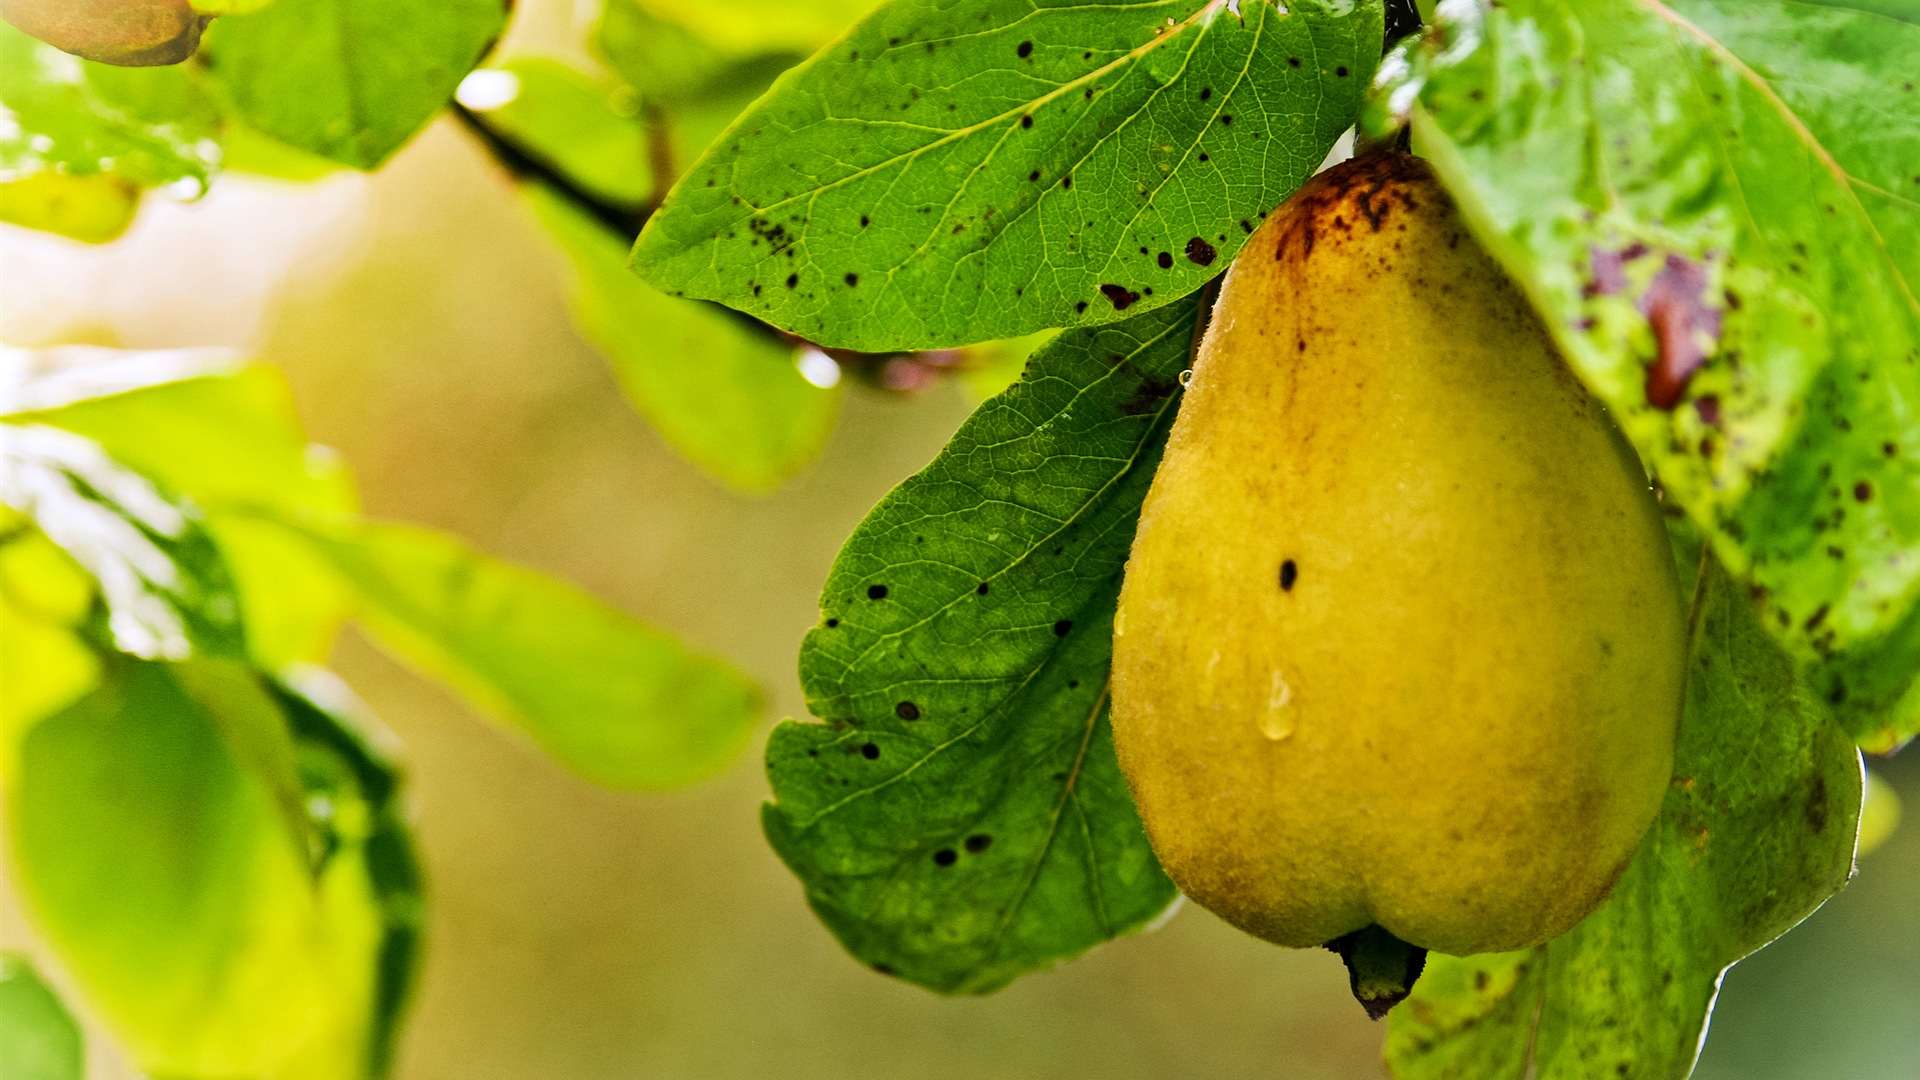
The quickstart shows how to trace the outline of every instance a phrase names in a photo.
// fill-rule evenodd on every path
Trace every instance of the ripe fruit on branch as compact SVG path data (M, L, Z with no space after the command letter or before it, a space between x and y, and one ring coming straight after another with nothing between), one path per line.
M155 66L179 63L193 54L208 18L197 13L187 0L0 0L0 16L23 32L64 51L90 60L122 66Z
M1640 464L1600 406L1565 367L1523 295L1476 243L1423 160L1382 151L1327 171L1299 191L1256 232L1227 276L1132 548L1116 621L1111 718L1118 751L1158 856L1187 895L1246 931L1286 946L1318 946L1376 926L1419 948L1462 955L1530 946L1566 931L1603 901L1655 815L1668 783L1682 691L1685 619L1662 517Z

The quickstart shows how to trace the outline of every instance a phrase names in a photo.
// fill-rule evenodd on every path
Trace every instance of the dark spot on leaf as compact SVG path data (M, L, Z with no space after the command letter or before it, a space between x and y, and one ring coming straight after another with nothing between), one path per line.
M964 842L965 849L971 853L978 854L987 850L992 845L992 836L985 834L975 834L967 837Z
M1020 126L1024 129L1030 129L1033 124L1033 120L1031 114L1021 116Z
M1804 625L1804 629L1810 632L1818 628L1825 620L1829 613L1829 605L1823 604L1809 616Z
M1708 360L1708 352L1719 340L1722 313L1701 303L1708 279L1705 266L1671 253L1639 301L1638 308L1646 316L1658 343L1658 354L1648 370L1645 389L1649 403L1666 411L1676 407L1694 373Z
M799 280L797 273L791 273L786 279L785 284L790 289L796 288Z
M1040 171L1036 169L1031 171L1028 178L1030 182L1037 181L1040 177Z
M953 849L943 848L933 853L933 862L940 867L949 867L957 863L958 855Z
M1335 73L1337 77L1344 78L1349 75L1349 71L1347 67L1343 65L1336 67Z
M841 621L837 618L830 618L825 621L825 626L828 628L837 628Z
M1207 153L1203 152L1198 156L1198 160L1203 163L1210 161L1210 157Z
M1864 480L1856 483L1853 489L1853 494L1855 501L1863 503L1870 501L1873 497L1873 488L1870 482Z
M874 742L867 742L860 749L861 754L868 760L877 760L880 756L880 749Z
M1301 59L1295 55L1288 58L1288 63L1290 67L1297 68L1301 67Z
M1055 636L1064 638L1071 631L1072 625L1072 620L1058 620L1053 626L1052 629Z
M921 714L917 705L910 701L903 701L896 704L895 713L901 720L914 721L919 719Z
M1197 236L1189 239L1184 250L1186 256L1191 262L1203 267L1211 265L1217 257L1217 252L1213 245Z
M1883 443L1882 449L1884 456L1891 458L1896 457L1898 453L1898 448L1896 444L1892 442Z
M1161 269L1170 269L1173 264L1173 255L1169 252L1163 251L1158 254L1156 262Z
M1140 299L1140 294L1129 290L1119 284L1101 284L1098 289L1108 299L1116 311L1124 310Z
M886 598L888 594L888 587L883 584L875 584L869 586L867 590L867 595L870 600L878 600Z
M1809 791L1807 805L1807 816L1808 824L1815 833L1823 832L1828 823L1829 813L1827 802L1827 787L1823 776L1816 775Z
M895 974L895 969L885 963L877 962L871 965L874 971L883 975L892 976Z
M1084 313L1089 306L1087 301L1078 301L1075 308L1077 313Z
M1033 43L1030 41L1022 41L1017 47L1016 52L1019 57L1024 59L1030 56L1033 50Z
M1220 124L1223 126L1230 126L1232 122L1232 117L1229 115L1222 115L1219 119Z
M870 226L870 217L866 215L862 215L860 219L860 224L862 228Z
M990 590L990 583L982 580L976 588L976 593L983 596L988 594Z
M844 280L847 286L852 287L857 286L858 280L858 274L851 272L844 274Z
M1297 563L1292 559L1286 559L1281 565L1279 573L1279 583L1282 591L1290 591L1296 582L1298 574Z
M1072 189L1072 176L1069 174L1064 176L1061 181L1061 186L1066 189Z
M1212 94L1210 87L1203 87L1199 94L1200 100L1209 100Z

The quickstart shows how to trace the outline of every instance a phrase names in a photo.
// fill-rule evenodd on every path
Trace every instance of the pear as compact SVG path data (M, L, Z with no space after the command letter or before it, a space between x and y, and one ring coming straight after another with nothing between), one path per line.
M1418 948L1459 955L1528 947L1564 932L1604 901L1658 810L1668 785L1682 696L1686 625L1663 517L1644 470L1603 409L1568 370L1524 296L1474 240L1451 200L1421 158L1381 151L1320 174L1263 223L1227 274L1131 549L1115 624L1111 717L1117 750L1157 855L1189 897L1247 932L1286 946L1318 946L1375 926Z
M180 63L194 52L209 18L196 13L189 0L0 0L0 16L18 29L52 46L86 59L119 66L160 66Z

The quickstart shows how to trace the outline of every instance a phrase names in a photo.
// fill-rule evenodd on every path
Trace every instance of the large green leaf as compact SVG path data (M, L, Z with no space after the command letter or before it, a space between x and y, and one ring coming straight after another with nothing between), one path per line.
M1176 895L1154 858L1113 754L1106 708L1112 625L1121 572L1140 508L1173 418L1194 331L1195 303L1188 299L1100 330L1070 330L1035 354L1022 381L981 407L934 462L884 499L855 532L833 567L822 598L822 620L802 645L801 674L810 710L827 723L782 723L770 738L766 765L774 796L762 819L774 848L803 881L813 908L856 957L905 979L946 992L983 992L1150 922Z
M160 491L149 480L112 459L91 439L42 424L0 424L0 502L27 518L96 580L106 606L106 631L120 650L149 658L182 658L193 654L238 657L245 653L241 606L231 575L195 507Z
M366 1075L382 951L389 930L365 844L356 839L316 867L306 838L289 832L268 780L248 769L255 755L236 753L228 739L233 720L216 714L227 699L203 692L206 680L253 680L243 668L209 660L174 666L115 656L98 691L32 728L21 747L19 781L9 787L8 823L18 885L43 939L52 947L90 1005L145 1072L166 1076L304 1076L324 1080L350 1080Z
M31 373L0 399L0 410L89 437L117 461L187 497L207 513L206 525L236 579L251 654L262 667L273 671L290 662L324 660L346 611L346 598L330 568L304 543L250 515L263 508L284 515L329 515L352 511L357 503L350 477L336 456L305 441L283 376L222 350L131 351L67 348L25 354Z
M1883 750L1920 730L1920 557L1920 300L1920 104L1912 58L1920 53L1920 10L1910 3L1847 6L1779 0L1602 0L1579 4L1540 0L1490 4L1445 3L1437 28L1388 63L1383 100L1413 112L1416 144L1430 155L1491 248L1529 290L1570 361L1611 407L1673 499L1708 532L1719 558L1753 585L1770 629L1813 670L1814 685L1866 745Z
M354 168L371 169L383 162L440 110L504 25L507 5L500 0L277 0L257 13L221 17L207 30L204 48L208 64L242 118L254 128L295 147Z
M401 524L341 522L323 527L293 525L327 557L360 599L359 616L386 648L459 691L481 711L526 734L564 765L591 780L614 787L659 790L702 779L726 765L744 746L760 711L755 685L722 660L693 652L666 632L626 615L565 582L477 553L445 533Z
M747 492L769 491L810 463L824 447L837 415L838 391L810 384L795 367L794 347L714 306L665 296L626 271L626 241L542 187L528 189L533 207L574 264L576 279L573 306L582 331L608 359L628 398L675 450L730 487Z
M1097 324L1183 296L1223 268L1258 220L1315 169L1355 113L1381 44L1380 4L1327 0L1232 6L1221 0L1028 4L994 0L894 0L806 64L787 74L725 133L649 222L636 249L637 270L666 291L719 301L823 344L870 350L955 346L1057 326Z
M1803 692L1792 659L1767 635L1741 587L1714 563L1697 584L1691 625L1689 680L1674 775L1660 816L1609 901L1568 934L1528 952L1461 958L1433 956L1411 999L1393 1014L1386 1055L1399 1080L1592 1080L1684 1080L1692 1068L1724 970L1799 922L1845 883L1851 871L1862 776L1858 752L1819 701Z
M25 956L0 951L0 1076L12 1080L83 1080L83 1048L77 1024L47 986L39 978Z

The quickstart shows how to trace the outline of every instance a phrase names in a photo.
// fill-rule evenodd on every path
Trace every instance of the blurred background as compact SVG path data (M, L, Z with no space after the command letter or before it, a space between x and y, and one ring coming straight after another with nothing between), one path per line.
M911 397L853 386L823 459L772 497L749 499L727 492L667 449L627 403L566 312L567 266L497 165L464 130L443 119L380 171L295 186L230 175L198 204L151 200L126 238L98 248L0 226L0 337L18 346L78 342L130 347L239 345L287 373L311 438L341 451L358 476L368 513L449 528L497 554L551 571L740 664L767 688L770 718L803 714L794 655L837 547L882 493L931 458L973 405L951 381ZM402 744L432 896L427 961L396 1071L401 1080L502 1080L532 1077L1084 1077L1377 1078L1380 1033L1349 997L1334 955L1273 949L1188 906L1165 925L983 999L942 999L876 974L841 953L761 837L756 814L766 792L756 745L718 780L672 796L616 795L594 788L348 636L334 662ZM1862 863L1857 881L1804 925L1729 975L1700 1074L1708 1080L1915 1080L1920 1060L1920 825L1910 824ZM516 19L517 38L568 37L566 5L533 5ZM1878 765L1910 806L1920 806L1920 756ZM91 1077L132 1075L98 1037L89 1043ZM25 940L17 906L0 903L0 947Z

